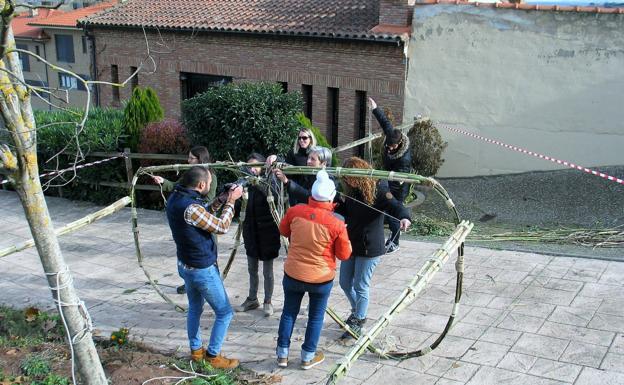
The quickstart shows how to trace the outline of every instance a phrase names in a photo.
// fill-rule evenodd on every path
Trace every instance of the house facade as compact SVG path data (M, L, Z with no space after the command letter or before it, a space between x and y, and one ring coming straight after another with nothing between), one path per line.
M332 145L340 145L365 136L369 126L366 110L366 97L374 97L379 104L390 108L399 122L402 116L407 63L405 54L412 11L407 0L328 0L229 2L227 6L218 1L182 1L154 2L147 0L129 0L81 21L89 35L94 36L98 79L116 83L125 80L139 67L140 71L133 84L148 85L156 89L168 117L180 118L181 101L209 88L230 82L267 81L280 83L285 91L301 91L304 101L304 112L326 135ZM99 99L102 106L118 106L131 95L131 87L120 88L102 85L99 89Z
M25 82L33 86L46 87L53 92L54 96L45 93L41 93L42 98L34 96L32 99L33 109L53 109L52 105L64 107L82 107L86 104L87 93L85 87L73 76L64 72L55 70L52 66L61 67L77 74L86 79L93 79L92 60L93 54L91 41L83 29L77 26L78 19L110 7L114 4L109 2L69 11L46 9L33 10L19 15L13 19L12 26L17 48L27 50L39 56L52 65L47 65L37 57L25 54L20 54ZM96 101L91 99L92 105Z

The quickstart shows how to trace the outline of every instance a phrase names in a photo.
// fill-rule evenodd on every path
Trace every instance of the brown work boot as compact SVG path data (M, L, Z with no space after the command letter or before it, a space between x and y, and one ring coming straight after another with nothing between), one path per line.
M202 346L202 348L196 350L192 350L191 353L191 360L195 362L198 362L205 359L205 350Z
M220 369L233 369L239 366L239 360L235 359L229 359L224 356L220 354L214 357L206 356L206 360L213 368Z

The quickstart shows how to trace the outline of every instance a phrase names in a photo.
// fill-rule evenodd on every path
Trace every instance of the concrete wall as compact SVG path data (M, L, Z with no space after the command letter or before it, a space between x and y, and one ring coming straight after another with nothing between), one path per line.
M494 139L589 167L624 164L624 19L624 15L570 12L506 10L465 5L415 5L412 36L409 47L409 69L405 94L404 119L408 120L419 114ZM446 162L437 175L446 177L499 174L563 168L556 164L521 154L440 128L443 137L449 144L444 156Z

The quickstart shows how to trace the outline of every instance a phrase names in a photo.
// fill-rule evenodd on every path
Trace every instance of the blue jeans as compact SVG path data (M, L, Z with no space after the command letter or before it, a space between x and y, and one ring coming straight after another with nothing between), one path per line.
M341 262L340 269L339 283L350 303L352 313L359 319L364 319L366 318L369 301L369 289L372 276L375 269L380 260L380 256L371 258L367 257L352 256L347 260Z
M187 268L179 262L178 267L179 276L184 279L189 305L187 320L187 331L191 350L196 350L202 348L202 340L200 332L200 319L203 311L204 301L208 302L215 313L215 320L212 329L209 343L206 350L209 355L214 356L220 353L221 347L233 315L233 311L228 299L218 268L214 265L210 267L201 269L193 268Z
M279 326L277 346L277 354L278 358L287 358L289 350L291 337L304 294L307 292L309 296L309 302L308 319L304 342L302 346L301 361L310 361L314 358L321 333L323 325L325 311L333 284L333 280L326 283L318 284L306 283L292 278L284 274L283 282L284 298L284 304Z

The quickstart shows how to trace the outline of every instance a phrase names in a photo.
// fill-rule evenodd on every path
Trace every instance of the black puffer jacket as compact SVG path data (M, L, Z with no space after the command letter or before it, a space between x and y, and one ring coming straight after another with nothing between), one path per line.
M409 150L410 144L409 138L404 134L402 134L402 138L397 149L390 153L385 149L382 155L384 170L398 172L411 172L412 157ZM378 107L372 111L383 130L386 137L390 136L394 129L391 122L386 117L382 109ZM407 194L407 187L410 185L394 181L389 182L390 189L394 196L401 201L404 199Z
M280 239L279 230L271 213L267 200L266 191L267 187L261 186L250 186L248 189L248 199L243 226L243 237L247 256L263 260L269 260L278 257L280 246ZM273 191L273 197L278 196Z
M307 203L307 197L303 196L300 194L302 190L297 188L301 187L304 189L310 189L315 180L315 177L311 175L291 175L293 176L288 176L289 182L286 187L289 195L289 203L291 207L300 203ZM308 149L300 148L296 154L291 149L286 156L285 161L287 164L295 166L307 166ZM292 181L294 184L290 185Z
M289 202L291 207L297 204L303 203L308 204L308 198L311 197L311 190L316 178L314 175L304 175L308 177L303 180L300 184L293 180L294 179L289 179L286 186L289 198ZM335 177L331 176L330 175L330 179L334 182L337 192L339 189L339 185L336 181Z
M359 191L350 192L352 197L358 200L358 201L342 196L335 212L344 216L347 227L348 234L351 241L353 251L351 256L370 257L376 257L385 254L384 223L384 215L361 202L363 202L363 197ZM373 207L378 210L383 211L399 219L410 219L410 213L402 204L393 197L389 190L387 181L381 179L377 184L377 192L375 201Z

